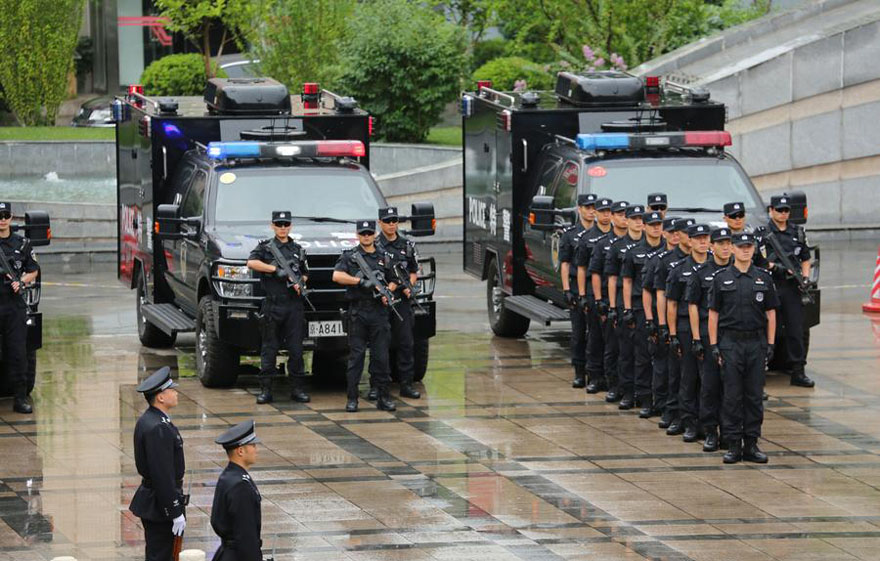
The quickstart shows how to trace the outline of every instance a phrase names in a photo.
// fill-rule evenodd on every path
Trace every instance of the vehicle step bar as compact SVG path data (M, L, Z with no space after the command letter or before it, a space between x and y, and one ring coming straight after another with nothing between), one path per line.
M517 296L511 296L504 299L504 307L508 310L533 320L542 322L547 326L556 321L570 321L569 311L546 301L531 295L519 295Z
M173 336L179 333L195 331L195 321L172 304L168 303L160 303L158 304L144 304L141 309L144 318L168 335Z

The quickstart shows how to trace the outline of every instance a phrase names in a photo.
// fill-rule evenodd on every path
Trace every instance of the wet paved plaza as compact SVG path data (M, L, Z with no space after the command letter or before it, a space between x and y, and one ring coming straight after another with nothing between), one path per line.
M761 561L774 559L875 560L880 546L880 404L880 330L860 313L876 255L876 245L839 243L823 246L823 319L812 335L808 374L818 381L815 390L791 387L781 374L768 377L763 449L771 456L769 465L722 466L721 453L708 454L658 430L656 424L571 388L566 336L558 329L534 328L524 340L494 339L486 328L484 286L460 272L460 256L442 256L438 287L439 335L432 341L430 365L421 400L400 400L396 413L379 412L362 400L359 414L344 413L344 391L327 383L311 384L312 403L299 405L282 398L271 405L255 405L253 379L232 390L206 390L193 378L192 340L184 338L176 350L153 351L140 347L134 329L134 294L117 284L113 271L65 276L46 270L44 348L40 353L35 415L13 415L8 399L0 402L0 560L42 560L69 554L81 560L143 559L143 532L126 507L138 484L132 453L132 429L146 403L133 389L146 374L163 365L175 367L181 378L180 406L171 413L182 434L193 483L184 547L214 552L219 543L208 525L214 486L226 456L212 440L231 424L255 416L263 446L253 475L262 493L264 552L276 549L276 560L628 560Z

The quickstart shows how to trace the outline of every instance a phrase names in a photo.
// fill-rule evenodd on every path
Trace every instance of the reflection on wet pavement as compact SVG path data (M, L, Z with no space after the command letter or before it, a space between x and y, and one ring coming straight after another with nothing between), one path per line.
M782 375L770 375L763 447L771 457L769 465L722 466L719 454L703 454L698 446L661 434L655 424L571 388L567 344L560 331L536 329L524 340L493 339L486 331L480 284L462 277L453 255L446 264L453 288L439 295L442 331L432 342L430 368L420 400L400 400L398 411L389 414L366 407L358 414L344 413L344 392L327 383L312 383L312 403L255 405L252 378L229 390L207 390L193 376L191 338L175 349L157 352L140 347L134 331L133 294L116 284L112 272L58 278L44 288L45 347L40 353L35 416L14 415L7 399L0 402L0 560L48 560L63 554L91 560L143 559L143 531L126 507L139 481L133 464L131 434L144 403L133 388L148 372L167 364L181 377L181 399L172 415L184 438L192 488L185 547L214 551L219 543L208 525L214 485L226 458L212 440L232 423L255 416L263 444L254 474L263 496L263 537L266 554L274 547L277 560L357 560L662 559L667 560L874 559L880 543L880 385L876 378L879 350L869 321L857 310L866 293L866 278L845 276L826 264L823 323L813 332L808 372L818 380L816 390L791 387ZM840 260L861 260L869 249L860 252ZM822 254L832 265L837 254L826 249Z

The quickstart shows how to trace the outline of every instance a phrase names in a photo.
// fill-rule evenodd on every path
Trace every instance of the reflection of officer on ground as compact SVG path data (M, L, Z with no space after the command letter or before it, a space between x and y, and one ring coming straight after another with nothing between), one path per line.
M762 397L765 364L772 358L776 324L775 309L779 303L770 274L752 264L755 241L753 234L744 233L733 236L734 258L733 265L717 273L713 279L709 302L708 334L712 357L721 367L723 384L722 431L729 447L723 458L724 463L736 463L743 460L766 464L768 458L757 446L763 420L763 404Z
M134 435L134 451L137 470L142 479L129 507L132 513L141 519L145 535L147 561L168 561L172 556L174 536L182 536L186 523L184 511L188 498L183 495L182 490L185 463L182 439L178 430L171 421L168 412L178 404L177 384L172 381L169 367L162 367L138 386L137 391L144 394L149 406L136 423Z
M292 214L288 211L273 211L271 226L275 234L274 238L261 241L250 254L246 266L261 274L261 285L266 294L261 311L261 334L262 338L260 378L261 393L257 397L257 403L272 403L272 378L277 374L276 359L282 344L288 352L288 372L292 381L291 398L298 402L309 402L310 398L305 389L305 373L303 360L304 308L301 293L304 288L299 283L289 287L289 283L293 282L284 271L273 254L272 246L289 265L292 272L300 275L303 286L309 277L305 250L289 237Z
M213 561L262 561L261 518L261 496L256 485L247 470L256 463L258 452L257 445L260 441L255 432L255 425L252 419L233 426L214 441L223 446L227 454L229 462L219 478L216 486L211 513L211 525L215 532L221 539L221 544L213 557Z
M395 403L391 400L388 391L390 379L389 356L390 331L389 314L386 307L389 303L384 297L378 298L380 287L364 276L354 257L355 252L361 255L371 269L376 272L380 280L390 278L392 273L386 254L375 247L376 224L371 220L357 222L358 247L343 252L335 266L332 281L347 286L346 297L350 304L348 313L349 355L347 373L347 397L346 412L358 411L358 386L362 374L367 344L370 349L370 362L369 369L371 384L378 389L377 409L391 411L396 409ZM391 282L389 289L393 290L397 287Z
M396 359L400 385L400 397L419 399L421 394L413 388L414 364L414 314L412 304L413 293L400 285L394 295L400 300L396 308L402 320L392 313L390 317L391 335L397 346ZM401 274L407 274L409 282L412 286L416 286L418 279L418 257L414 242L398 234L399 215L396 207L387 207L379 210L379 225L383 233L376 238L377 248L387 254L390 261L390 266L394 268L394 278ZM369 398L374 399L378 398L378 388L371 388Z
M28 376L29 369L27 351L27 312L25 300L25 285L34 282L38 275L38 268L31 245L28 240L11 232L12 207L9 202L0 202L0 250L4 253L6 260L15 269L14 274L21 278L17 282L8 274L0 286L0 342L7 375L14 394L13 410L18 413L29 414L33 412L33 407L28 398L29 391Z
M577 207L578 219L576 223L563 231L560 237L558 255L560 266L560 274L565 301L570 310L572 331L571 336L571 360L574 370L573 388L582 388L586 386L586 368L587 318L579 306L577 277L578 269L575 263L575 254L579 243L582 236L593 227L595 215L595 204L598 197L594 194L580 194L577 198Z

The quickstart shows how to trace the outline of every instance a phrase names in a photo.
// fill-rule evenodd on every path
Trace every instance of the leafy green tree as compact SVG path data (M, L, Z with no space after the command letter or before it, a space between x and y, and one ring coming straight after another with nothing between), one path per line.
M212 56L211 29L220 24L224 30L214 56L220 57L226 45L233 41L243 47L243 34L252 21L257 5L253 0L154 0L161 15L169 19L167 27L170 31L182 33L193 45L203 57L205 75L208 79L215 76L215 67L211 62Z
M429 130L437 121L446 104L458 96L462 74L466 70L465 37L461 28L451 23L418 1L396 0L378 0L357 5L346 40L342 46L340 85L339 92L354 96L377 118L377 134L387 141L419 142L424 140Z
M21 125L54 125L58 108L65 97L69 78L74 66L74 55L84 2L83 0L0 0L0 81L3 85L6 101Z

